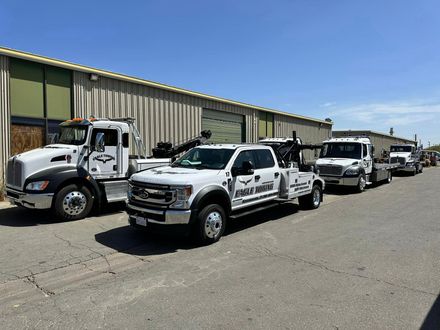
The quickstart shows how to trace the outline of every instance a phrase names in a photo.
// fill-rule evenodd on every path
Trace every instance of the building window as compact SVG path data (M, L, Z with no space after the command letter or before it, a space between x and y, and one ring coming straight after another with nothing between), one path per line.
M259 139L265 138L268 137L274 137L274 115L271 113L260 111L259 114L259 118L258 133Z
M72 76L71 71L59 68L23 60L12 58L10 60L10 92L12 135L12 155L47 144L56 142L58 137L58 125L59 123L72 117L72 105L71 96Z

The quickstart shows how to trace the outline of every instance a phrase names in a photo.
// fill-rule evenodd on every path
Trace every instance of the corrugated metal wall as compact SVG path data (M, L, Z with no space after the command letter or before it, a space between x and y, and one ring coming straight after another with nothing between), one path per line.
M5 165L10 153L10 109L9 94L10 96L9 87L9 61L8 57L0 56L0 131L0 196L4 186L5 172Z
M297 132L297 136L302 138L304 144L319 144L330 137L331 137L331 125L322 123L314 122L276 114L274 118L274 133L276 137L283 137L292 136L293 129ZM306 159L311 160L315 158L319 154L319 150L315 151L305 150L304 155Z
M201 130L201 120L203 108L230 112L245 115L246 125L246 137L248 141L256 141L256 134L253 123L255 122L255 110L226 104L150 87L102 77L97 81L90 81L89 75L79 72L74 72L74 112L76 116L85 117L92 115L96 117L134 117L145 142L148 151L160 141L167 140L177 143L198 135Z

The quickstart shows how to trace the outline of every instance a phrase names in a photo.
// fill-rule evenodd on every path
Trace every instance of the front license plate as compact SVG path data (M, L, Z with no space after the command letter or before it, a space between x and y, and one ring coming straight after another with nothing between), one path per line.
M143 226L147 226L147 219L143 217L137 216L136 215L135 220L137 225Z

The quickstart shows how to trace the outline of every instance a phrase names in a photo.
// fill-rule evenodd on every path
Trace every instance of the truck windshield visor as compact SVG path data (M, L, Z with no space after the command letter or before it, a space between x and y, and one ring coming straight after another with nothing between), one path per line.
M342 158L361 159L361 143L326 143L323 147L320 158Z
M173 167L177 167L205 169L224 169L228 163L234 152L234 149L222 149L194 148L185 154L177 160L172 164Z
M412 147L410 146L391 146L390 151L393 152L412 152Z
M85 143L87 132L88 126L66 126L64 127L60 127L60 136L58 142L58 143L63 144L76 145L80 145Z

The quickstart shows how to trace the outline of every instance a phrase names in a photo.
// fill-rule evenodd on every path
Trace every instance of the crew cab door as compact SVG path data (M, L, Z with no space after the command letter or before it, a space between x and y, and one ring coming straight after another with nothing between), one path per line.
M231 170L233 177L231 198L232 202L232 208L237 209L270 200L278 197L280 180L280 174L278 166L270 149L258 149L254 150L244 150L239 153L234 162ZM243 165L249 162L253 165L253 173L247 173L243 172Z
M90 174L95 177L110 177L118 175L118 159L121 157L118 157L120 143L119 142L121 138L120 133L117 129L110 128L106 129L100 128L93 128L90 143L91 152L89 156L89 167L88 169ZM102 144L99 148L98 144Z

